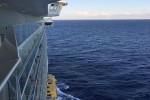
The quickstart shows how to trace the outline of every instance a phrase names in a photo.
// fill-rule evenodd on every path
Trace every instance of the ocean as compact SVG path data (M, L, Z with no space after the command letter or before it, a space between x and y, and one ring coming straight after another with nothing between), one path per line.
M48 46L49 68L49 73L55 75L57 80L57 84L58 100L150 100L150 20L67 20L60 20L54 21L53 27L47 27L46 33L47 33Z

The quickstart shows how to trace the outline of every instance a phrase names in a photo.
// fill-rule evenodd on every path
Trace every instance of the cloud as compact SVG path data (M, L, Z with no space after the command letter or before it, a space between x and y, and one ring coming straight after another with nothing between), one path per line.
M92 13L91 16L92 16L95 17L93 16L98 17L109 17L113 16L109 13Z
M94 12L82 11L78 11L80 12L69 14L64 14L59 17L55 18L58 19L150 19L150 13L138 12L139 13L135 12L128 12L130 11L126 12L117 13L113 14L115 13L101 12Z
M85 11L80 12L82 11L78 12L77 11L77 15L83 17L110 17L112 15L109 13L93 13Z
M90 13L85 11L81 12L77 12L77 15L80 16L86 17L90 16Z
M123 15L129 16L134 14L130 12L125 12Z
M149 19L150 17L150 13L139 13L127 12L123 12L125 13L113 15L112 18L122 18L127 19L125 18L130 19L130 18L133 19Z

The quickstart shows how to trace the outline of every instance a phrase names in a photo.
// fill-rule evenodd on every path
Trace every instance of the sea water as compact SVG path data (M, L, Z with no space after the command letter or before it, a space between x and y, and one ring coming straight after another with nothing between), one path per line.
M59 96L57 100L150 100L150 20L71 20L67 21L65 20L63 21L54 21L54 25L46 30L47 34L48 44L49 68L49 73L54 74L57 80L57 91Z

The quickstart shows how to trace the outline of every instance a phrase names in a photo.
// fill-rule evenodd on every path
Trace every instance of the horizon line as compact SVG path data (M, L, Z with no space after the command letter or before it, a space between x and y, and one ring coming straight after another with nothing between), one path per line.
M150 18L148 19L51 19L54 20L150 20Z

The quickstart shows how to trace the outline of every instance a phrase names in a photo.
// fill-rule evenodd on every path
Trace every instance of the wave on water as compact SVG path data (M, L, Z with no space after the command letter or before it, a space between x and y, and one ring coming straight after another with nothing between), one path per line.
M64 83L59 83L61 84L57 84L57 92L58 96L57 100L80 100L80 99L68 94L64 93L63 90L65 90L69 89L69 86Z

